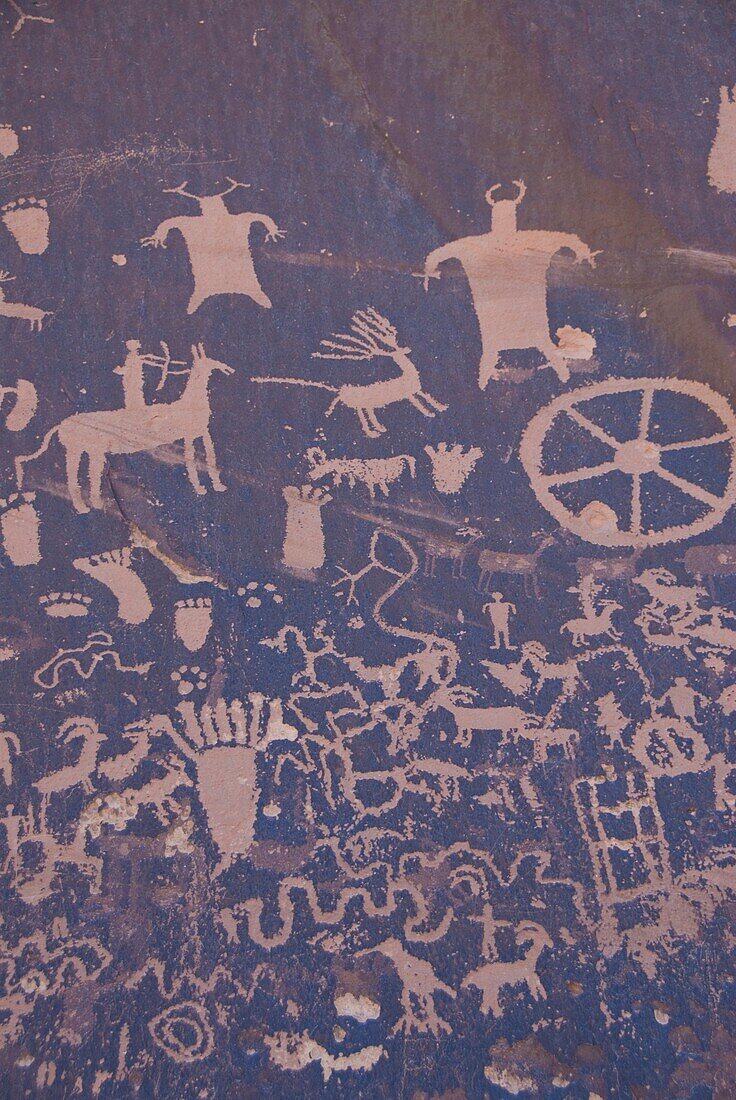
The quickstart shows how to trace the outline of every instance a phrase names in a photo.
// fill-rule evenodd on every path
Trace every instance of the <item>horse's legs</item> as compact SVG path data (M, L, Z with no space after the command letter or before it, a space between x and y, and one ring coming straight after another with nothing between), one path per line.
M361 428L368 437L375 438L380 434L377 430L374 430L369 422L365 411L361 408L356 408L356 412L358 416Z
M67 483L70 496L73 506L78 513L83 514L90 511L83 499L79 477L79 473L83 451L79 450L66 450L66 459Z
M418 396L428 404L432 408L439 412L446 411L449 406L436 400L432 395L421 390L420 389Z
M88 473L90 486L90 502L92 507L102 509L104 506L102 495L102 482L107 459L106 453L102 452L89 452L89 469Z
M369 423L373 431L381 434L385 433L387 429L381 423L378 419L374 409L370 408L366 408L365 411Z
M194 443L194 439L190 438L185 438L184 443L184 456L187 473L193 488L197 495L204 495L206 490L199 478L196 466L196 460Z
M224 491L226 487L221 479L217 465L213 440L209 431L205 431L201 437L204 447L208 472L214 489L219 492Z

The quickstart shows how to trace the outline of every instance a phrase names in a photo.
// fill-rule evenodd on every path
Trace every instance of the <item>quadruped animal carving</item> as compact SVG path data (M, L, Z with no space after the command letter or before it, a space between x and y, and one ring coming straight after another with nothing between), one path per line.
M249 240L252 227L258 223L265 227L267 240L275 241L283 237L284 233L270 216L250 212L237 214L229 213L224 198L238 188L251 186L228 178L229 187L217 194L202 196L188 192L186 181L177 187L164 189L166 193L178 194L199 203L199 215L173 217L162 222L151 236L142 239L142 245L165 248L169 234L175 230L181 233L187 247L194 281L194 289L187 307L187 313L191 315L209 298L216 295L242 294L264 308L271 308L272 302L262 289L255 270Z
M481 1010L484 1014L503 1015L503 1010L500 1000L501 989L525 985L531 997L537 1000L546 999L547 993L537 974L537 962L543 951L552 948L553 944L548 932L536 922L526 921L517 927L515 939L518 946L528 945L526 953L518 960L509 962L491 961L470 972L463 980L462 988L474 987L482 993Z
M0 285L0 317L13 318L25 321L29 324L31 331L40 332L46 319L50 314L42 309L19 302L11 302L6 299L5 291ZM13 281L15 277L4 271L0 271L0 284Z
M331 477L333 486L337 487L346 479L351 489L358 483L365 485L368 490L371 500L375 500L376 490L380 490L384 496L388 495L390 485L399 479L406 470L413 479L416 475L416 459L410 455L400 455L387 458L364 459L328 458L326 453L322 448L312 447L306 453L307 460L310 465L309 478L314 481L327 477Z
M494 550L487 549L480 552L478 559L479 575L477 587L480 592L489 593L498 576L510 576L522 578L525 595L539 598L540 594L539 577L540 561L543 554L555 541L551 535L539 540L535 549L529 553L522 553L514 551Z
M352 333L335 335L334 339L321 341L322 351L313 353L313 358L336 360L369 361L382 356L390 358L399 370L398 376L385 381L354 385L347 384L337 387L321 382L294 378L252 377L253 382L283 384L319 388L336 394L325 415L329 417L338 405L353 409L357 415L364 434L370 438L378 438L387 431L376 415L377 411L406 400L424 416L431 418L449 408L423 390L418 370L410 358L411 348L400 345L396 328L372 307L354 313L350 327Z
M186 470L195 493L202 496L207 491L197 472L195 448L198 441L203 445L207 471L214 490L225 491L217 465L209 424L211 416L209 386L212 375L219 372L231 377L234 368L207 356L202 343L192 346L192 366L183 393L174 402L145 405L141 408L75 413L48 431L38 451L15 459L19 488L22 483L25 464L41 456L47 449L54 435L58 436L66 455L67 484L73 506L79 514L90 511L83 498L79 476L82 459L86 456L89 461L90 498L93 508L103 508L102 481L110 455L155 451L160 446L183 442Z
M550 335L547 300L547 272L553 257L562 250L572 251L577 261L595 266L595 253L576 235L563 232L516 229L517 208L527 192L523 180L514 183L519 191L514 200L501 200L493 197L502 185L498 183L486 191L485 198L492 211L492 227L489 232L456 240L433 250L425 260L425 289L429 278L439 278L439 266L449 260L460 260L468 279L481 332L482 353L479 370L479 387L485 389L490 379L501 378L498 364L502 351L534 348L542 352L561 381L570 379L567 358L579 358L580 350L574 346L568 354L563 345L555 344Z

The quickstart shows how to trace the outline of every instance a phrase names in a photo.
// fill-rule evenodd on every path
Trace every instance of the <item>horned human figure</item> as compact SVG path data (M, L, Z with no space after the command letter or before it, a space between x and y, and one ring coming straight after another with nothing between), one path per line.
M223 199L237 188L250 186L228 178L229 187L217 194L201 196L188 192L186 181L175 188L165 189L167 193L178 194L198 202L200 210L199 214L169 218L162 222L151 236L142 239L143 246L166 247L167 238L173 230L178 230L184 239L188 251L194 282L194 289L187 308L187 314L193 314L208 297L224 294L240 294L248 296L257 304L270 309L272 303L261 287L256 273L250 248L249 237L252 226L259 223L267 229L266 240L279 240L284 234L269 216L248 212L233 214L229 212Z
M489 232L452 241L432 251L425 261L425 288L429 278L439 278L439 266L452 258L461 262L467 276L481 333L482 353L479 371L479 386L483 390L491 378L499 378L498 362L501 352L511 350L536 349L544 354L562 382L570 378L566 359L581 357L577 349L571 349L566 356L564 346L555 343L550 335L547 302L547 274L552 258L563 249L572 250L578 262L586 261L595 267L595 253L576 235L564 232L517 229L517 209L527 190L521 180L515 182L519 192L514 200L500 200L493 197L501 185L497 184L486 191L485 198L492 211L492 227Z
M103 508L102 482L109 455L151 452L162 446L183 442L186 470L195 493L202 496L207 490L200 480L196 464L195 444L202 442L208 475L215 491L224 491L225 487L219 475L209 423L211 417L209 391L210 377L218 371L228 376L235 372L229 365L207 357L202 343L192 346L192 365L183 393L173 402L122 409L75 413L47 432L40 448L32 454L18 457L15 462L18 487L22 484L24 465L44 454L55 434L65 451L67 482L72 504L78 513L90 511L84 501L80 481L80 466L85 455L89 462L90 500L93 507Z

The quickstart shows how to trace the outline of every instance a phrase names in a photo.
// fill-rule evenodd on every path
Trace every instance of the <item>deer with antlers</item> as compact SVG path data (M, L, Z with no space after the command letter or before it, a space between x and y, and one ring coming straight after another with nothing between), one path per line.
M350 333L335 333L332 339L321 341L321 350L314 353L312 358L361 361L385 356L393 360L399 371L398 376L383 381L356 385L347 384L337 387L320 382L294 378L252 377L251 381L295 385L324 389L336 395L325 413L329 417L339 404L356 411L363 433L370 438L379 438L387 429L377 418L376 411L406 400L426 417L433 417L449 407L423 391L419 372L410 358L411 348L400 346L397 331L393 325L372 307L355 312L351 320Z
M225 190L213 195L199 196L186 190L187 182L164 191L192 199L199 204L200 214L165 219L150 236L142 239L143 246L164 247L171 231L178 230L184 239L188 251L195 286L186 311L191 316L208 297L224 294L243 294L265 308L271 308L272 303L261 287L255 271L249 240L251 227L258 222L266 228L266 240L275 241L285 236L271 217L249 212L234 214L229 212L224 198L238 188L251 186L227 178L229 186Z

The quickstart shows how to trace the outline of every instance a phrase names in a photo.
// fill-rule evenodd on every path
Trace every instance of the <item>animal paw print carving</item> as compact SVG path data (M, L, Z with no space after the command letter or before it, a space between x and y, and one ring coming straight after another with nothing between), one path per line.
M192 694L195 690L202 691L207 687L209 678L208 673L199 666L192 666L182 665L176 670L172 672L170 677L172 681L176 683L178 692L182 696L186 696Z
M209 634L212 624L212 601L209 597L185 598L175 604L175 631L178 637L191 652L195 652L203 646Z
M21 197L3 205L0 209L0 217L22 253L35 255L42 254L49 245L49 219L46 200L33 197Z
M276 586L270 582L262 585L259 582L253 581L237 589L237 595L246 597L245 603L247 607L254 608L260 607L265 603L283 604L283 597L277 590Z

